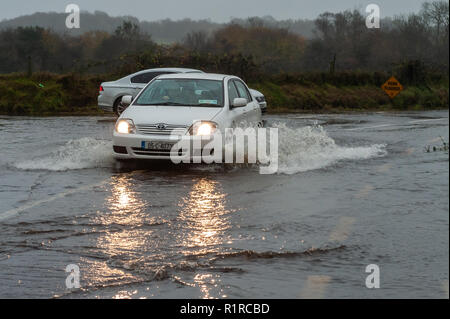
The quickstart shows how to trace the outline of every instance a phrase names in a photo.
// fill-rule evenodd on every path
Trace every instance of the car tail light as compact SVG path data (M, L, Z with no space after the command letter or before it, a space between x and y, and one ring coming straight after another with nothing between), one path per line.
M103 92L104 90L103 86L100 86L99 91L99 92Z

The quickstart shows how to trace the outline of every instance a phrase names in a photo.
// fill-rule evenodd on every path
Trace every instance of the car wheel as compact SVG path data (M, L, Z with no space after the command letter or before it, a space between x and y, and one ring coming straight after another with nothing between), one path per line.
M113 109L115 114L118 116L120 116L126 108L122 103L121 101L122 97L120 97L115 101Z

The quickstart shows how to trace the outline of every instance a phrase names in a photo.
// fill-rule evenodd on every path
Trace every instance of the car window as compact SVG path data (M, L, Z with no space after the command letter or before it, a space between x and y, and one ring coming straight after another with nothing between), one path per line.
M229 103L231 106L234 100L234 99L239 97L238 93L234 84L233 81L229 81L228 84L228 91L229 99Z
M171 74L174 72L149 72L141 74L140 74L132 78L131 79L131 83L147 84L148 83L156 77L160 75L167 74Z
M137 105L159 105L182 106L207 107L223 107L223 82L215 80L191 79L157 79L147 86L139 96L134 104Z
M239 97L244 98L249 102L252 100L248 91L244 84L240 81L236 80L232 81L235 83L239 96Z

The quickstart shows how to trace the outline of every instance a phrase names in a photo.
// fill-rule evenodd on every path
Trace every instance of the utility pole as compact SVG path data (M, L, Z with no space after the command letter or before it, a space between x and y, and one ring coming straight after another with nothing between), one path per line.
M329 71L331 75L334 75L335 71L336 59L336 52L333 57L333 59L330 63L330 69Z

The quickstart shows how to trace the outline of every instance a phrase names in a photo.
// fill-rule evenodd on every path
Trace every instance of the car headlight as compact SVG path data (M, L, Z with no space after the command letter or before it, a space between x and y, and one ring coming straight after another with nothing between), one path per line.
M116 130L118 133L125 134L134 134L136 131L135 126L132 120L130 119L120 119L116 124Z
M257 99L256 100L260 103L265 102L266 101L264 96L259 96L255 98Z
M200 121L202 122L197 122L190 128L189 133L190 135L199 136L208 136L214 134L214 133L217 129L217 124L213 122L205 121Z

